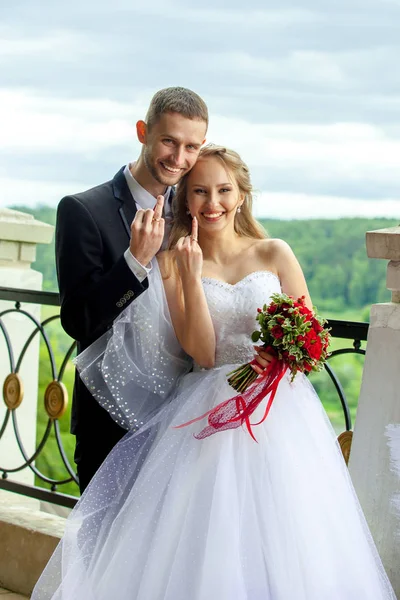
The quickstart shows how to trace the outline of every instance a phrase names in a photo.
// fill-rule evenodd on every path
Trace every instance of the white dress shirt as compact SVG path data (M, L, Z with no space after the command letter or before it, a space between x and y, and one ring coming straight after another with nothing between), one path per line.
M131 163L125 166L124 175L129 189L136 204L137 209L154 209L156 201L153 195L140 185L132 175L130 168L134 163ZM129 267L140 283L146 278L151 269L151 266L147 267L142 265L137 260L132 254L129 247L124 254L125 259ZM170 202L169 202L171 187L168 187L164 194L165 206L164 211L166 215L171 212ZM165 232L165 238L168 234L168 231Z

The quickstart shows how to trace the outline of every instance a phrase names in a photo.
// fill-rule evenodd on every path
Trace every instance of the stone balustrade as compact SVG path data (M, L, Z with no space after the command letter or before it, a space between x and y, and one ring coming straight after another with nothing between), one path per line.
M384 565L397 595L400 599L400 226L392 228L368 232L366 236L367 254L371 258L388 260L387 287L392 293L392 302L372 305L366 355L349 464L350 473L365 515Z
M36 220L29 214L5 208L0 208L0 286L34 290L42 290L42 274L31 267L36 257L36 247L38 243L50 243L53 237L54 227ZM18 412L18 427L26 449L29 455L33 454L36 441L36 423L39 355L39 336L35 337L28 349L19 371L20 378L13 378L7 391L9 397L21 402ZM27 318L14 312L6 315L1 319L12 342L14 358L18 356L35 325ZM1 439L0 450L0 462L10 467L16 467L21 463L22 457L10 426ZM0 339L0 381L4 383L11 370L11 362L5 338ZM33 473L28 469L13 474L13 479L22 483L32 484L34 480ZM14 308L14 302L0 300L0 312ZM41 305L32 305L30 312L36 319L40 320ZM0 409L0 427L7 407L3 403Z
M39 501L0 491L0 586L19 593L29 595L39 575L61 535L64 519L39 512ZM42 290L42 274L31 267L36 258L36 248L39 243L51 243L54 227L36 220L32 215L5 208L0 208L0 286L34 290ZM28 455L32 455L36 446L36 422L39 364L39 336L35 338L26 352L19 371L20 380L16 378L2 389L9 402L21 403L18 409L18 428ZM3 326L12 342L14 360L19 354L35 325L21 314L10 312L2 317ZM11 426L5 430L0 442L0 462L3 467L14 468L24 462ZM11 360L4 333L0 331L0 379L2 386L12 369ZM34 475L28 468L13 474L13 480L25 484L34 484ZM16 302L0 300L0 313L14 308ZM40 321L41 305L31 305L30 314ZM0 402L0 428L7 410L7 406ZM0 596L15 598L19 596L0 590ZM18 390L15 386L19 380L22 384Z

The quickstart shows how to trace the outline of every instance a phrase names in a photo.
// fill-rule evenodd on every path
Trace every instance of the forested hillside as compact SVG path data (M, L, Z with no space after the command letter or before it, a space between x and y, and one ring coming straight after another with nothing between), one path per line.
M375 302L389 300L389 294L385 286L386 262L367 258L365 247L365 231L397 225L397 220L381 219L358 219L319 220L296 220L292 221L270 220L263 220L262 223L271 236L285 239L294 250L304 270L313 300L320 310L330 313L335 313L352 309L361 309ZM44 273L44 290L57 290L57 285L54 260L54 241L51 245L38 247L37 260L33 267ZM34 208L18 207L18 210L32 213L37 219L51 224L55 224L55 209L45 206Z
M343 310L362 308L376 302L382 302L390 300L390 295L386 288L386 262L382 260L368 259L366 254L365 235L367 231L394 226L398 224L396 220L355 218L350 219L297 221L264 221L264 225L271 236L285 239L293 248L304 270L314 303L325 310L339 312Z

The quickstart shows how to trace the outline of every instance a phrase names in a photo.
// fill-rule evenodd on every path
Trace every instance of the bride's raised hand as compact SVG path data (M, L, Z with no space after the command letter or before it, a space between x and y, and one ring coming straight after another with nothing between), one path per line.
M196 280L201 279L203 263L203 256L202 251L198 243L198 222L195 216L192 221L192 230L190 235L179 239L175 247L175 255L178 269L182 280Z

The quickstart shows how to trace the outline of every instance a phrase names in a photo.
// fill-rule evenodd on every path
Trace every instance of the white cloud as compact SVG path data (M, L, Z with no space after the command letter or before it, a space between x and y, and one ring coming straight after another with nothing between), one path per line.
M204 59L212 65L214 70L219 69L223 72L242 72L247 77L252 76L265 83L289 82L292 86L298 83L313 84L319 87L334 86L342 87L350 82L343 67L339 64L335 54L306 51L295 51L282 56L263 57L245 52L232 52L222 53L216 56L204 55Z
M117 145L132 143L135 137L134 123L129 120L133 114L144 115L145 105L138 101L136 105L130 105L108 100L64 100L34 95L28 91L15 91L0 92L0 129L2 133L0 140L0 148L41 151L50 150L61 153L67 149L77 153L98 152Z
M197 24L203 23L216 24L227 26L238 25L241 27L249 25L256 30L267 28L286 27L289 25L303 25L306 23L317 23L323 21L323 17L314 11L301 9L264 9L256 10L251 8L250 6L245 9L234 9L230 8L222 9L215 9L203 7L200 9L178 6L178 3L173 3L156 5L152 4L135 7L134 11L142 15L158 16L162 15L164 18L196 23Z
M313 196L302 194L274 193L264 192L255 196L254 213L257 218L285 219L337 218L342 217L362 217L367 218L384 217L400 219L400 200L392 199L385 199L377 201L359 200L348 198L328 196Z
M291 0L276 0L266 5L259 0L247 7L235 0L226 9L222 0L204 1L200 9L177 0L167 5L159 0L147 4L121 0L114 6L102 2L74 0L62 5L44 0L46 18L28 2L21 13L14 2L5 6L0 27L0 62L2 69L0 104L1 203L30 200L55 203L60 196L101 182L120 167L120 160L132 160L140 149L135 133L134 122L145 115L149 99L156 89L169 85L185 85L200 92L209 104L211 120L208 140L237 149L252 170L255 187L264 191L266 200L275 198L278 205L284 203L291 217L307 209L307 215L396 214L400 184L400 119L397 21L399 16L399 2L386 0L383 12L376 0L364 0L362 15L359 0L339 0L332 4L306 0L297 9ZM15 181L18 165L24 165Z
M87 183L80 181L67 181L54 182L24 179L16 179L4 177L0 177L0 206L7 207L14 205L19 205L34 206L40 204L46 204L52 206L56 206L61 198L66 195L76 193L84 190L90 187ZM100 182L93 182L94 185Z
M50 52L56 54L58 60L63 59L71 60L80 58L82 61L82 53L87 54L95 52L95 46L90 40L86 39L84 35L67 31L59 30L51 32L50 34L37 36L22 35L7 35L7 30L3 30L0 40L0 58L4 63L14 57L31 57L34 55L43 55L44 59Z
M251 166L265 167L266 171L273 169L280 169L286 172L289 178L294 175L293 169L301 170L303 174L307 172L311 180L327 182L341 177L350 181L360 178L372 179L376 182L383 181L398 182L400 191L400 137L392 138L380 128L366 123L342 123L322 125L302 124L274 124L270 125L249 123L220 116L212 121L208 139L217 143L223 143L239 151L246 162Z

